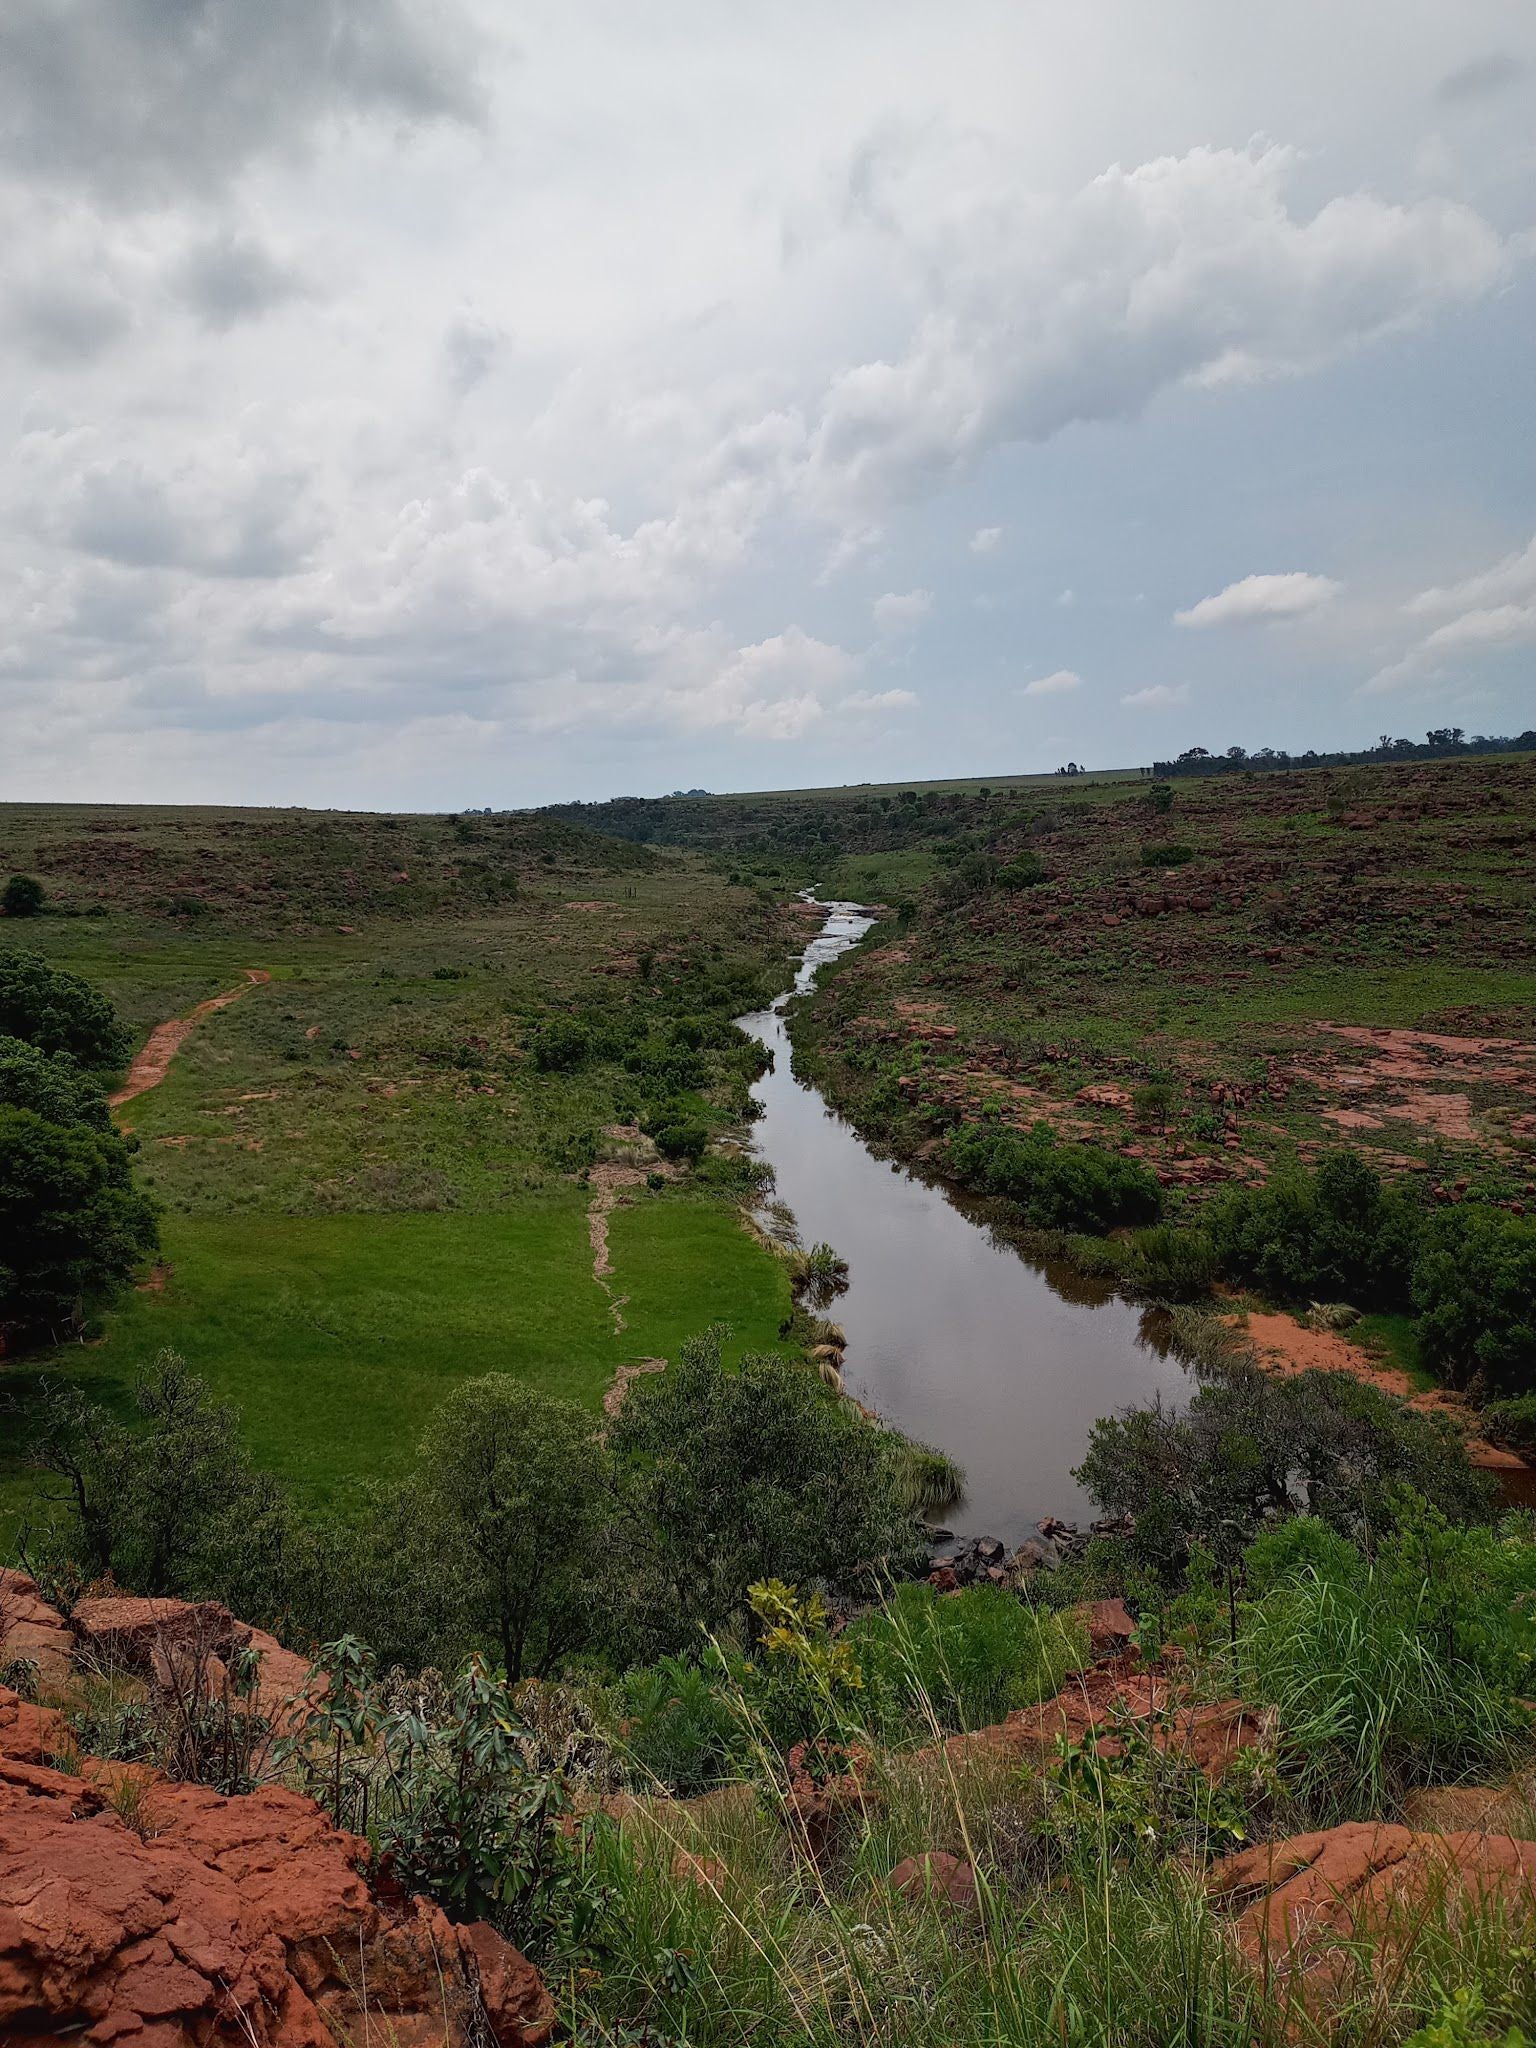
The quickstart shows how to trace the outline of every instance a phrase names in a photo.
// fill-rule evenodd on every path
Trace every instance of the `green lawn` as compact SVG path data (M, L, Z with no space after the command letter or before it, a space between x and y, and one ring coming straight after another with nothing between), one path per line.
M611 1217L610 1250L626 1328L616 1332L606 1296L592 1278L584 1190L572 1188L497 1214L167 1217L163 1236L173 1275L163 1293L139 1292L109 1318L105 1342L58 1353L54 1365L115 1407L123 1408L133 1379L163 1347L175 1349L240 1412L253 1455L314 1504L343 1503L358 1483L403 1469L430 1410L448 1386L464 1376L504 1370L595 1409L620 1363L641 1356L672 1356L683 1339L718 1318L732 1324L731 1353L773 1347L790 1302L785 1270L722 1205L675 1195L641 1196ZM9 1419L10 1457L0 1453L0 1506L21 1515L34 1483L20 1455L39 1376L30 1366L3 1376L17 1410Z

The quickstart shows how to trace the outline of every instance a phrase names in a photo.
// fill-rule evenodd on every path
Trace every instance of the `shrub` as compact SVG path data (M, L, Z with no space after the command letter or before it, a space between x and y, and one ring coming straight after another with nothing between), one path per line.
M658 1782L684 1797L740 1772L749 1754L748 1732L742 1711L731 1690L731 1673L721 1653L711 1645L700 1664L679 1656L666 1656L651 1664L632 1668L618 1683L617 1696L623 1717L622 1744L635 1772L643 1779Z
M582 1026L574 1020L556 1017L534 1033L529 1049L535 1066L539 1071L560 1072L575 1071L587 1063L592 1051L590 1036Z
M863 1673L863 1708L872 1730L883 1739L974 1729L1000 1721L1012 1710L1055 1695L1067 1673L1081 1664L1085 1648L1080 1626L1068 1615L1039 1611L997 1587L973 1587L943 1598L926 1582L898 1586L885 1606L858 1618L845 1635Z
M1119 1225L1155 1222L1161 1207L1161 1191L1155 1178L1141 1163L1089 1144L1058 1141L1050 1127L1041 1121L1027 1134L996 1126L970 1125L951 1135L948 1144L950 1165L965 1182L1018 1203L1032 1226L1103 1234Z
M1165 1301L1191 1301L1208 1292L1218 1272L1215 1248L1204 1230L1161 1224L1135 1233L1127 1275L1134 1286Z
M1043 883L1048 877L1044 864L1038 855L1029 850L1018 855L997 870L994 878L996 886L1010 892L1017 891Z
M1496 1211L1467 1206L1434 1220L1412 1272L1412 1299L1418 1314L1417 1329L1426 1361L1463 1386L1477 1376L1496 1393L1515 1395L1536 1392L1536 1226Z
M1481 1411L1479 1421L1482 1432L1494 1442L1527 1452L1536 1451L1536 1392L1489 1402Z
M103 1133L110 1131L110 1115L106 1096L93 1078L83 1072L67 1054L46 1054L19 1038L0 1037L0 1105L29 1110L53 1124L84 1124Z
M12 951L0 955L0 1035L22 1039L42 1052L67 1054L85 1068L108 1070L123 1066L131 1050L131 1035L119 1021L110 1001L81 977L52 966L35 953Z
M30 917L41 912L45 903L45 891L41 882L34 877L13 873L0 894L0 912L10 918Z
M1402 1192L1384 1187L1377 1173L1355 1153L1343 1151L1327 1156L1312 1174L1297 1165L1276 1173L1264 1187L1232 1190L1208 1204L1204 1220L1224 1272L1231 1278L1252 1283L1274 1297L1287 1300L1346 1300L1386 1306L1403 1299L1424 1222L1423 1212Z
M79 1329L89 1306L115 1296L159 1243L153 1204L132 1186L128 1148L116 1135L79 1123L55 1124L28 1107L0 1106L0 1324L58 1332Z
M652 1133L658 1151L665 1159L696 1163L702 1158L708 1143L708 1131L702 1123L686 1119L664 1121Z
M1536 1546L1483 1527L1457 1528L1425 1502L1400 1497L1396 1522L1368 1559L1348 1543L1319 1543L1287 1573L1270 1570L1271 1585L1246 1619L1238 1651L1244 1696L1278 1709L1283 1747L1305 1798L1324 1818L1377 1815L1409 1786L1508 1765L1529 1739L1530 1713L1524 1702L1536 1677Z

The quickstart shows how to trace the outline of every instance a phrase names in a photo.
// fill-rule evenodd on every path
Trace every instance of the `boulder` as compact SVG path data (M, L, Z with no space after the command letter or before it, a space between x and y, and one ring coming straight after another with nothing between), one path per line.
M311 1667L307 1659L283 1647L276 1638L237 1619L217 1602L115 1595L81 1600L74 1609L73 1623L82 1653L97 1663L165 1684L176 1666L191 1656L214 1661L214 1690L221 1690L224 1667L235 1650L254 1649L261 1657L254 1699L259 1711L280 1725L292 1717L291 1703L304 1697Z
M1497 1902L1519 1916L1536 1914L1536 1842L1480 1832L1430 1833L1402 1826L1368 1822L1348 1824L1249 1849L1220 1862L1209 1875L1208 1886L1216 1905L1233 1913L1237 1942L1254 1961L1315 1968L1319 1951L1357 1936L1380 1940L1400 1924L1407 1933L1424 1905L1458 1893L1470 1904Z
M1122 1599L1115 1598L1084 1603L1077 1611L1088 1632L1090 1649L1095 1657L1123 1652L1134 1638L1137 1625Z
M68 1676L74 1647L70 1627L62 1614L43 1599L34 1580L20 1571L0 1567L0 1666L19 1659L35 1664L40 1678L47 1683L59 1683Z
M899 1895L911 1901L934 1900L962 1910L972 1909L979 1902L975 1873L970 1863L947 1852L932 1851L902 1860L892 1872L890 1882Z
M540 2048L554 2031L555 2011L537 1971L489 1927L457 1928L423 1899L388 1902L370 1886L367 1842L335 1829L315 1802L278 1786L231 1798L145 1773L136 1829L118 1815L103 1786L26 1760L36 1733L23 1725L15 1695L0 1690L0 2040L68 2035L89 2044L132 2043L134 2048L234 2048L331 2048L336 2039L386 2038L407 2048L466 2048L489 2037L501 2048Z

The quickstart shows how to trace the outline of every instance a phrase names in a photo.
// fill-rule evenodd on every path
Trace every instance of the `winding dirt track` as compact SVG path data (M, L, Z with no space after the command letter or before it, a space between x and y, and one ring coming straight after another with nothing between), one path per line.
M172 1060L197 1022L205 1016L230 1005L253 986L270 981L270 972L259 969L245 969L246 981L198 1004L183 1017L171 1019L154 1027L143 1047L131 1062L123 1086L109 1097L110 1106L117 1108L158 1085L165 1078Z

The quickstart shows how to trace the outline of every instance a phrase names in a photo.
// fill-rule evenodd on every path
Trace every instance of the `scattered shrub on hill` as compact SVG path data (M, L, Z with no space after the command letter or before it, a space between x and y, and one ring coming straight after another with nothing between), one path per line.
M1155 1177L1139 1162L1089 1144L1059 1141L1048 1125L1040 1121L1026 1134L996 1125L970 1124L949 1136L949 1165L961 1180L988 1193L1003 1196L1019 1204L1035 1227L1103 1234L1118 1226L1155 1222L1161 1210L1161 1192Z
M1367 1542L1387 1520L1389 1490L1409 1485L1458 1522L1489 1514L1493 1495L1490 1481L1467 1464L1460 1438L1443 1416L1423 1414L1347 1375L1316 1371L1278 1380L1251 1366L1238 1366L1198 1391L1183 1411L1155 1404L1096 1422L1076 1477L1106 1514L1133 1516L1132 1555L1168 1580L1184 1570L1194 1545L1203 1545L1226 1567L1266 1526L1303 1513L1319 1518L1342 1535Z
M1432 1220L1412 1274L1412 1300L1417 1313L1417 1330L1426 1361L1461 1386L1478 1379L1492 1392L1511 1396L1536 1392L1536 1226L1498 1211L1465 1206Z
M769 1576L796 1583L847 1583L894 1556L905 1563L916 1550L911 1523L899 1500L882 1433L833 1396L801 1364L772 1356L748 1356L734 1373L723 1369L718 1328L688 1342L666 1372L633 1384L608 1439L618 1473L619 1515L608 1541L624 1551L625 1630L640 1657L685 1647L743 1610L750 1585Z
M0 912L10 918L23 918L39 914L44 908L46 896L43 884L33 876L13 873L0 894Z
M558 1017L549 1021L534 1034L529 1049L534 1065L540 1072L572 1072L585 1065L591 1056L592 1048L589 1033L573 1020Z
M1536 1452L1536 1392L1489 1402L1480 1412L1479 1425L1485 1435L1496 1443L1526 1452Z
M1045 865L1038 855L1029 850L1017 855L997 870L994 878L996 886L1010 892L1017 891L1043 883L1048 879Z
M1379 1175L1357 1154L1342 1150L1323 1159L1314 1173L1295 1165L1276 1173L1263 1187L1230 1190L1209 1203L1203 1219L1224 1273L1281 1300L1348 1300L1363 1306L1389 1306L1404 1299L1424 1221L1424 1212L1404 1191L1384 1187Z
M132 1047L131 1035L119 1021L110 1001L81 977L54 967L37 954L15 950L0 954L0 1034L24 1040L44 1053L65 1053L90 1070L109 1070L123 1066Z
M659 1153L667 1160L697 1163L702 1157L708 1144L708 1132L703 1124L691 1119L667 1119L658 1124L651 1133Z
M593 1625L596 1540L605 1499L606 1464L592 1416L572 1403L543 1393L506 1374L493 1374L456 1385L434 1413L421 1440L407 1526L417 1529L452 1588L469 1637L495 1644L508 1680L544 1674L588 1639Z
M1303 1525L1292 1525L1284 1547L1264 1536L1249 1554L1250 1569L1265 1589L1246 1619L1238 1649L1243 1696L1278 1709L1283 1754L1306 1802L1321 1820L1379 1816L1412 1785L1510 1767L1530 1735L1529 1697L1536 1679L1536 1543L1502 1536L1487 1526L1457 1527L1429 1503L1400 1494L1393 1523L1369 1556L1313 1524L1302 1544Z
M53 1124L82 1124L101 1132L110 1131L110 1113L106 1097L100 1086L65 1053L46 1054L19 1038L0 1036L0 1105L29 1110Z
M1184 843L1152 843L1144 845L1141 851L1141 864L1148 868L1167 868L1187 864L1196 858L1196 848Z
M153 1205L132 1185L128 1147L117 1136L82 1123L56 1124L29 1108L0 1106L0 1325L61 1335L79 1330L90 1308L118 1293L159 1242Z

